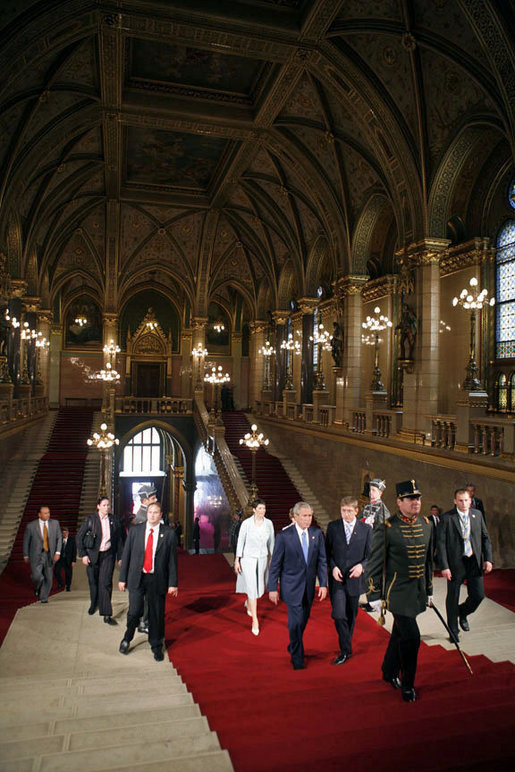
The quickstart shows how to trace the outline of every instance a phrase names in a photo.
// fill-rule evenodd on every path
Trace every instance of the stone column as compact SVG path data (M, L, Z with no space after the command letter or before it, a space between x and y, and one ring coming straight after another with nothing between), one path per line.
M248 406L248 399L245 399L244 388L243 390L241 381L242 355L242 332L233 332L231 337L232 365L232 381L233 397L235 408L238 410Z
M314 384L313 373L313 348L314 344L311 339L314 331L314 312L317 306L318 302L317 298L304 297L298 301L302 317L300 321L301 325L302 341L302 347L300 367L300 400L301 404L309 404L314 402L313 395Z
M54 408L58 408L60 404L60 371L61 357L62 339L63 333L62 324L51 324L50 337L49 360L49 374L48 389L49 407Z
M341 424L352 425L352 412L361 406L361 364L362 304L361 291L368 278L363 275L349 275L339 278L335 283L335 293L343 308L343 362L336 379L335 410L335 423Z
M181 354L180 393L182 395L188 395L193 396L195 385L196 369L198 365L192 354L192 349L193 331L189 328L183 328L181 331L180 348Z
M49 345L40 345L37 350L37 368L36 387L41 386L43 395L48 395L49 381L49 366L50 354ZM50 345L51 333L51 324L53 320L53 313L48 309L40 309L37 314L38 318L38 332L42 334L39 337L40 342L44 343L45 341Z
M431 435L431 415L438 414L439 368L440 275L439 260L449 244L448 240L427 238L408 247L409 264L415 268L417 309L416 313L418 321L413 372L406 372L404 376L403 395L403 417L401 434L411 439Z
M286 365L287 359L286 354L281 348L281 343L287 338L286 329L286 325L289 314L285 311L277 311L271 312L276 325L275 344L275 376L273 384L273 397L274 401L282 400L282 393L285 385L286 377Z
M265 321L256 320L250 323L249 360L249 403L251 407L255 407L257 401L268 401L272 399L272 391L270 387L265 393L263 388L264 384L264 372L265 362L261 350L265 343L265 334L267 326ZM272 385L269 381L269 387Z

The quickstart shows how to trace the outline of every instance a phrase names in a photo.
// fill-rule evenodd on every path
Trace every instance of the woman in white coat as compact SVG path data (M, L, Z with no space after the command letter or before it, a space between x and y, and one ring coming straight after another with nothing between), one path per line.
M234 565L234 569L237 575L236 592L247 594L246 606L248 615L252 617L252 633L257 636L259 632L259 624L257 614L257 599L263 595L266 588L269 562L274 546L274 530L272 521L265 518L266 504L262 499L256 499L252 505L253 516L244 520L240 528Z

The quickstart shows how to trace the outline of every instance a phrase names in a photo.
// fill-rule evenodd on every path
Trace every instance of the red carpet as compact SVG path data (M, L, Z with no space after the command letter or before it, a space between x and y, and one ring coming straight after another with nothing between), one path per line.
M337 649L329 601L315 602L305 636L307 670L292 671L286 649L288 641L285 604L275 609L265 597L259 601L261 633L257 638L250 633L250 620L243 608L244 595L234 595L234 575L222 555L182 556L180 560L180 592L178 600L167 602L167 639L170 657L230 755L237 772L322 769L387 770L463 770L508 768L515 755L515 667L509 663L494 664L482 656L470 658L474 676L469 676L457 652L448 652L438 646L421 646L417 683L419 699L415 704L402 703L400 695L380 680L380 666L388 636L370 617L360 610L354 638L354 659L340 667L330 666Z
M514 612L515 612L515 595L514 591L515 585L515 569L500 569L492 571L489 575L484 576L485 593L487 597Z

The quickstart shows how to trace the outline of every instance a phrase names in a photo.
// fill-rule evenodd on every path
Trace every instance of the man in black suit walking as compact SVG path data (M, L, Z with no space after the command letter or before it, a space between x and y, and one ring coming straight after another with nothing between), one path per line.
M166 594L176 597L178 593L177 580L177 547L175 531L161 524L161 505L157 502L148 505L146 523L135 525L130 529L123 553L118 587L122 591L129 590L129 607L127 615L127 628L119 647L120 653L127 654L142 613L144 598L148 598L148 639L156 661L162 661L165 624L165 608Z
M458 617L461 629L467 632L470 628L467 617L477 609L484 597L483 571L488 574L492 569L492 553L490 539L483 516L479 510L471 508L471 497L466 488L455 490L454 502L456 507L443 515L437 532L437 561L442 570L442 575L447 581L446 609L448 626L458 639ZM463 603L459 604L460 587L466 579L468 597Z
M77 555L77 551L75 538L70 535L69 529L63 527L62 532L62 547L59 559L54 565L54 573L59 589L65 586L66 591L70 591L73 573L73 568L75 564ZM64 568L65 582L63 582L62 573Z
M292 526L281 531L277 535L269 571L268 591L271 602L277 605L279 598L278 585L280 580L280 593L288 608L288 625L290 641L288 648L294 670L305 669L304 656L303 633L308 621L315 593L315 587L317 575L319 580L318 598L321 602L327 595L327 565L323 535L320 529L312 527L313 509L307 502L297 502L293 509L294 521Z
M340 506L341 518L328 524L326 538L326 552L329 571L329 588L332 606L332 615L338 636L340 651L332 665L344 664L352 655L352 637L359 604L359 597L365 590L364 573L372 542L372 528L363 522L356 519L359 510L357 498L348 496L341 499Z

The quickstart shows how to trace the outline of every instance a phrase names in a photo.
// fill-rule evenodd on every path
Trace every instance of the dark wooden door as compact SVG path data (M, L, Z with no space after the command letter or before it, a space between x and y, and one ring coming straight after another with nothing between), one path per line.
M154 398L162 396L161 377L161 364L147 363L149 364L137 364L137 371L136 397L150 397Z

